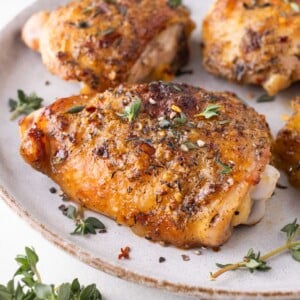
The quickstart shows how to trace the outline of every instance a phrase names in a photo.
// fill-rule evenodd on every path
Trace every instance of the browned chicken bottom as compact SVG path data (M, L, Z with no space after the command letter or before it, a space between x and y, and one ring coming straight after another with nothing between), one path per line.
M261 85L270 95L274 95L280 91L290 86L292 83L300 80L300 0L287 1L281 0L217 0L203 22L204 65L209 72L243 84L250 84Z
M194 27L194 23L190 19L188 10L182 5L176 6L172 5L166 0L143 0L139 1L125 0L112 1L98 0L84 0L80 1L74 1L51 12L43 11L32 16L25 25L22 32L22 38L29 47L41 53L43 62L51 72L66 80L82 81L86 86L85 92L92 90L102 91L109 87L115 86L124 82L135 83L158 79L171 79L178 69L187 63L189 55L188 39Z
M182 84L155 82L149 84L137 85L126 85L91 96L83 95L60 99L48 106L24 118L20 123L21 139L21 154L27 163L50 177L58 184L68 197L86 207L115 219L119 223L129 226L137 234L156 241L169 242L180 247L190 247L199 245L218 246L222 244L230 237L233 227L242 224L252 224L258 222L262 216L265 200L272 195L278 176L277 170L268 165L270 157L270 133L264 117L255 112L254 109L244 104L232 93L209 92L203 89Z

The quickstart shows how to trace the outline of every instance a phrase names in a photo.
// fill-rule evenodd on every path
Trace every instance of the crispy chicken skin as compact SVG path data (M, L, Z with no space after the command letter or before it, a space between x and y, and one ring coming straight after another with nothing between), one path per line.
M288 121L282 130L280 130L275 141L274 150L278 167L286 171L288 175L290 182L297 187L300 188L300 97L298 97L292 101L292 106L294 113Z
M300 80L300 0L287 1L281 0L245 0L241 1L235 0L217 0L203 22L203 46L204 65L207 70L214 74L242 84L249 84L262 85L269 95L274 95L280 91L290 86L292 83Z
M40 12L32 16L23 27L22 34L23 41L32 49L40 52L44 63L51 72L66 80L82 81L86 86L85 92L91 90L101 91L124 82L136 83L147 81L151 79L171 79L178 69L187 63L189 57L188 38L194 27L194 23L190 19L188 10L184 6L173 7L169 5L167 0L143 0L139 1L125 0L112 1L96 0L74 1L51 12Z
M21 142L20 152L26 162L36 169L46 174L59 184L68 197L86 207L115 219L118 223L130 226L135 233L153 240L168 242L180 247L190 247L199 245L218 246L222 244L230 237L233 226L246 222L250 212L252 204L250 196L254 187L259 184L270 158L270 134L265 118L243 103L233 93L216 93L183 84L155 82L149 84L121 86L92 96L82 95L57 100L53 104L26 117L20 122ZM136 105L141 98L141 110L132 121L121 114ZM218 105L218 114L208 119L199 115L210 105Z

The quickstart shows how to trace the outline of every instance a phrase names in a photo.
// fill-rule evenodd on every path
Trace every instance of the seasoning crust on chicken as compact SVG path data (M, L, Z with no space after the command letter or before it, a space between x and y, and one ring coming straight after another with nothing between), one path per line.
M84 0L80 1L74 1L51 12L42 11L32 16L25 25L22 31L22 38L29 47L41 53L43 62L51 72L66 80L80 81L86 84L85 92L92 90L101 91L124 82L135 83L158 79L171 79L178 69L187 63L189 58L188 39L194 27L194 23L190 19L188 10L184 7L171 5L168 0L143 0L139 1L125 0L112 1L98 0Z
M274 151L278 167L282 169L287 172L290 182L296 187L300 188L300 97L296 97L292 102L292 106L294 113L288 121L282 130L280 130L277 136L274 147Z
M221 245L230 237L233 227L241 224L256 223L263 215L253 216L252 211L256 202L264 202L273 192L278 176L278 171L268 165L270 157L270 133L265 118L243 103L233 93L216 93L183 84L155 82L149 84L124 86L91 96L83 95L60 99L49 106L33 113L20 121L21 141L20 153L28 164L50 177L58 184L68 197L86 207L115 219L119 223L129 226L137 234L156 241L169 242L180 247L188 247L203 245L215 247Z
M287 1L281 0L246 0L242 1L234 0L217 0L203 22L203 47L204 64L205 68L210 72L214 74L242 84L250 84L261 85L267 91L269 95L274 95L280 91L290 86L292 83L300 80L300 0Z

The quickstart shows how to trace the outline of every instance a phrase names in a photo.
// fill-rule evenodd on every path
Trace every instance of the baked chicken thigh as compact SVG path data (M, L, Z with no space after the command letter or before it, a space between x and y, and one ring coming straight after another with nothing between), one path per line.
M289 1L279 0L217 0L203 22L203 46L204 66L210 72L214 74L242 84L249 84L262 85L269 95L274 95L280 91L290 86L292 83L300 80L300 0Z
M288 121L282 130L280 130L275 141L274 150L277 161L279 167L287 172L290 182L294 185L300 188L300 96L292 101L292 106L294 113Z
M83 0L74 1L51 12L43 11L32 16L25 25L22 31L22 38L29 47L41 53L43 62L51 72L66 80L82 81L86 86L85 92L92 90L101 91L124 82L135 83L158 79L171 79L178 69L187 63L189 57L188 38L194 27L194 23L190 19L188 10L181 5L172 5L170 1L164 0L143 0L139 1L125 0L110 1L100 0Z
M53 104L29 115L20 122L21 144L20 152L27 163L50 177L58 184L68 197L86 207L115 219L118 223L127 225L137 234L156 241L169 242L180 247L190 247L199 245L218 246L222 244L230 237L233 227L242 224L252 224L258 222L262 216L265 200L271 196L279 175L277 170L268 165L270 157L270 134L265 118L241 102L234 94L209 92L203 89L181 84L154 82L149 84L121 86L92 96L82 95L57 100Z

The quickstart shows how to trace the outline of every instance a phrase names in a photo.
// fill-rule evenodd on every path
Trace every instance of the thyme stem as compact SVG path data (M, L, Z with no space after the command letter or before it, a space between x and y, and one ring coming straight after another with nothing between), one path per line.
M292 241L290 241L286 243L286 244L271 251L262 256L261 255L261 260L265 261L276 255L280 254L280 253L290 249L296 246L300 246L300 241L290 242ZM241 268L246 267L246 262L244 261L242 261L237 263L229 265L228 265L222 268L214 273L211 274L211 279L213 280L220 276L221 275L226 272L235 270Z

